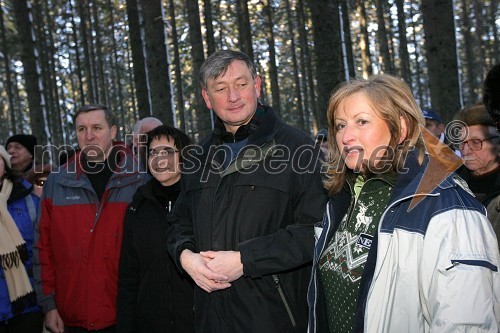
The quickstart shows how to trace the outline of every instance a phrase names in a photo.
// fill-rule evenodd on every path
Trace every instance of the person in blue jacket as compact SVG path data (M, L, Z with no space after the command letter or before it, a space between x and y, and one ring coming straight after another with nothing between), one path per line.
M0 269L0 333L33 333L42 332L43 324L43 317L40 309L36 301L36 295L33 288L32 255L34 236L33 222L36 218L36 212L39 199L32 192L32 186L18 175L11 167L9 153L0 145Z

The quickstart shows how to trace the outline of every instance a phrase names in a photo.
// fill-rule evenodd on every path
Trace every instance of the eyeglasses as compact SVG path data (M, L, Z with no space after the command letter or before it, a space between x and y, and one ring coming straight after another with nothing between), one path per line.
M463 150L465 146L466 143L472 151L478 151L482 149L483 143L485 141L491 140L492 139L500 137L498 136L493 136L483 139L472 139L461 142L458 146L459 150Z
M47 179L40 178L35 180L35 185L41 187L43 187L46 182Z
M165 157L173 157L175 153L179 152L179 151L174 149L171 147L162 147L164 148L157 149L153 149L149 151L149 156L152 157L158 157L156 156Z

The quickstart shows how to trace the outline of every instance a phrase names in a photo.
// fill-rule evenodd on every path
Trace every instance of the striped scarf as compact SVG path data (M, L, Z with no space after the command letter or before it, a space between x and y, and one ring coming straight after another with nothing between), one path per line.
M7 208L7 201L12 191L13 184L9 179L4 179L2 188L0 192L0 265L4 272L13 314L19 314L27 307L36 304L36 296L33 290L24 265L28 258L27 246Z

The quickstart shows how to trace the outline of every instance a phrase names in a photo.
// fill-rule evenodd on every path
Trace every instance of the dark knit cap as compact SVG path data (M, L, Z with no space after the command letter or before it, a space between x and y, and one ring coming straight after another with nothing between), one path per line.
M7 145L11 142L16 142L20 144L26 148L30 153L33 156L35 156L34 151L37 144L37 140L35 136L34 135L22 134L18 134L12 136L8 138L5 146L7 149Z

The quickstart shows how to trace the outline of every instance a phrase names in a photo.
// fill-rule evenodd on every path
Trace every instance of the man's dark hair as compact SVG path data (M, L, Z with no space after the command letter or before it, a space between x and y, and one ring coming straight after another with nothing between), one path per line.
M206 89L208 80L217 78L225 74L229 66L232 62L236 60L240 60L244 62L250 70L253 79L257 76L257 71L255 66L252 60L244 53L240 51L228 50L222 50L216 52L209 56L200 68L199 79L202 88Z
M73 119L75 124L76 123L76 119L80 113L86 113L88 112L101 110L104 112L106 121L108 123L109 127L116 125L115 120L115 116L111 110L105 105L99 104L89 104L81 107L77 110L75 114Z
M484 82L484 87L483 102L488 112L495 122L498 130L500 131L500 63L494 66L488 73Z

